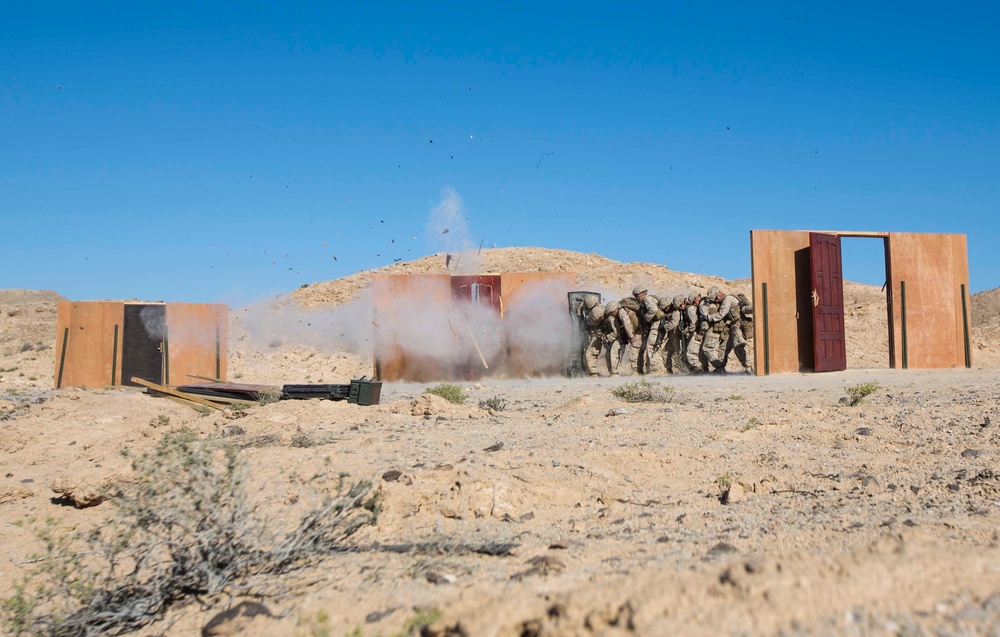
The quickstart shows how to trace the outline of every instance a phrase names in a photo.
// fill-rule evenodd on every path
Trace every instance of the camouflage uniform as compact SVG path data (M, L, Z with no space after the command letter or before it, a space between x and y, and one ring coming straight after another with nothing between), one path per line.
M639 309L631 309L639 305L634 298L624 298L619 304L618 314L622 324L628 323L628 340L625 346L625 355L628 360L632 375L639 373L639 364L642 347L642 332L640 324Z
M693 291L687 297L688 304L685 310L685 324L684 335L687 340L685 351L685 360L690 370L695 373L708 372L707 363L703 357L701 348L703 337L702 327L708 327L701 320L698 309L703 297L699 292Z
M604 305L597 304L591 309L587 311L584 317L584 322L587 329L587 346L584 353L584 365L586 370L591 377L598 376L598 363L604 347L604 336L602 328L605 311Z
M662 298L659 302L659 306L664 315L660 323L658 340L656 344L656 349L661 349L663 363L668 373L680 373L684 371L678 366L682 365L681 358L682 337L680 329L682 322L682 312L687 300L683 295L677 295L672 299Z
M726 325L720 312L720 303L724 296L718 287L714 286L709 289L699 305L699 316L705 325L701 348L704 359L707 363L709 371L724 373L725 364L721 357L719 352L722 342L726 336Z
M659 325L664 313L658 307L658 298L649 294L644 286L637 286L633 291L633 296L641 303L639 312L642 335L640 350L639 372L643 374L663 373L662 359L656 354L655 346L658 339Z
M748 364L746 348L748 342L745 336L743 322L744 314L752 314L752 307L748 304L744 307L739 298L733 295L725 294L716 313L708 317L711 322L724 324L727 334L724 353L720 360L721 364L717 368L724 370L731 352L735 351L737 358L746 373L752 373L754 369Z
M618 302L610 301L605 308L604 332L606 359L608 371L613 376L619 375L619 369L622 358L626 355L627 348L634 335L632 323L624 311L620 309Z

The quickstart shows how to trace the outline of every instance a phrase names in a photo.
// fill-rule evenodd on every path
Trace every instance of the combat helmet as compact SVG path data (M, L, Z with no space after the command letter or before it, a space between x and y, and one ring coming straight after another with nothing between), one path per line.
M633 288L632 295L635 297L643 293L648 291L647 287L643 285L638 285Z
M721 290L716 286L712 286L707 290L706 297L714 301Z
M615 301L610 301L605 307L605 311L606 315L610 315L619 309L619 303Z
M681 306L687 301L685 295L677 295L673 297L672 302L673 306L677 309L681 309Z
M701 296L700 291L694 290L688 294L687 298L688 304L692 304L696 303L698 297Z

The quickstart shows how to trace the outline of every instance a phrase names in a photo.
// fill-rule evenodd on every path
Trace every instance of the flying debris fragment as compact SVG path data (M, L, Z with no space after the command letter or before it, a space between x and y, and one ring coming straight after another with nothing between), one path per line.
M444 228L441 233L443 234L447 234L449 231L449 229L448 228Z

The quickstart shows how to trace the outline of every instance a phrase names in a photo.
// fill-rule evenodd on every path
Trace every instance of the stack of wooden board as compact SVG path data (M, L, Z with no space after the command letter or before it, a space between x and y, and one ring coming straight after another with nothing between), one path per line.
M233 404L244 403L257 403L268 396L279 397L281 392L280 386L211 382L195 383L176 387L154 383L134 376L131 381L146 388L146 393L155 396L161 396L194 407L205 407L215 409L222 409Z

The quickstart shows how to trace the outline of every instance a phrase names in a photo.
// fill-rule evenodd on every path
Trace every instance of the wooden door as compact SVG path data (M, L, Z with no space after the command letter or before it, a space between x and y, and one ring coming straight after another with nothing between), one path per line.
M455 362L453 374L465 380L475 380L502 367L501 352L497 351L497 338L498 320L503 314L499 275L461 275L451 277L452 300L453 306L456 311L453 317L464 346L464 356Z
M500 275L478 275L470 276L462 275L460 276L452 276L451 281L453 299L457 301L470 301L476 304L493 308L499 315L501 311Z
M158 384L164 383L163 376L165 320L165 305L130 304L124 304L122 352L121 385L139 386L130 379L136 377Z
M846 339L845 334L841 249L840 236L815 233L810 233L810 270L812 289L813 322L815 365L815 372L841 371L846 369Z

